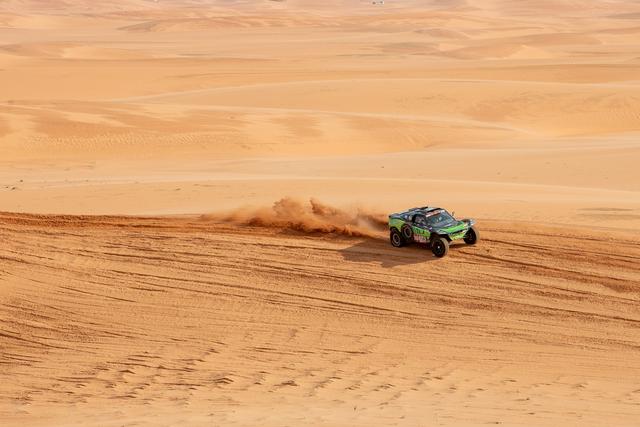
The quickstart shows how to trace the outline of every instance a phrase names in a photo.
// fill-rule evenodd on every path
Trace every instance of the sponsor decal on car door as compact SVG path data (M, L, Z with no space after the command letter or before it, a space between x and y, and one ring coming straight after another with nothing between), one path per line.
M425 226L415 224L412 226L414 238L414 241L421 243L427 243L429 239L430 235L430 232L423 227Z

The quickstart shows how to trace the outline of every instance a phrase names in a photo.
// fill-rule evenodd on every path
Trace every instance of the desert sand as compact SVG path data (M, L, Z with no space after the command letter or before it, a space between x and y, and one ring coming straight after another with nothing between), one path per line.
M640 4L628 0L444 1L278 1L119 0L101 3L85 0L7 0L0 2L0 426L67 426L203 425L439 426L498 425L637 426L640 418ZM453 246L448 257L438 261L423 247L391 248L384 226L386 213L424 204L442 206L478 220L482 241L475 247Z

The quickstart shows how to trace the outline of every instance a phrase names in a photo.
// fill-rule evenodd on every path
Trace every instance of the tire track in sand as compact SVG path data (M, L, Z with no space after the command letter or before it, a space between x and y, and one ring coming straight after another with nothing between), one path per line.
M483 239L477 247L453 246L449 258L434 260L429 251L416 247L394 249L383 239L344 235L339 227L305 229L285 221L248 225L215 222L212 218L150 218L53 216L0 213L0 365L0 415L7 425L39 424L33 415L46 408L41 424L60 422L60 411L71 410L93 421L144 419L150 424L168 426L171 422L281 425L293 420L307 420L319 425L334 425L327 413L367 425L396 422L409 425L425 419L463 425L468 419L517 423L543 410L539 425L556 425L572 416L566 411L580 412L587 421L604 416L620 426L638 418L640 361L640 278L638 237L578 229L559 232L556 227L483 221ZM281 417L269 417L263 407L277 408ZM494 402L509 402L507 413Z

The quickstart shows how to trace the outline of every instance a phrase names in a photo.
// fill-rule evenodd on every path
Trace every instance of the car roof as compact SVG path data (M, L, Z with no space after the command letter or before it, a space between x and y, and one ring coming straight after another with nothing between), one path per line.
M415 207L399 213L401 215L414 214L421 213L426 214L426 213L441 209L442 208L436 207L430 207L427 206L423 207Z

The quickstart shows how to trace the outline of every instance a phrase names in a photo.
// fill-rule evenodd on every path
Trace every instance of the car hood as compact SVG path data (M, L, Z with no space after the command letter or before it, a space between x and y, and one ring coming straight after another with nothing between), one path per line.
M463 231L467 229L473 225L472 220L465 219L463 220L454 220L442 226L438 227L432 230L439 234L450 234L459 232Z

